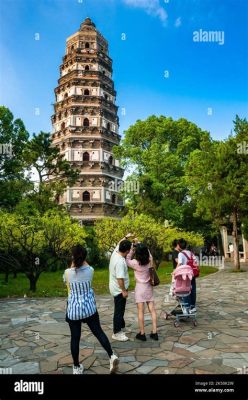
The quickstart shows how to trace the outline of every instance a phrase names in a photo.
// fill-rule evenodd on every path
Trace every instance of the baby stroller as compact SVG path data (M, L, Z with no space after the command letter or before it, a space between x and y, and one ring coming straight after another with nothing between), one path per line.
M178 328L180 319L185 318L192 318L194 327L197 325L196 318L196 312L190 314L190 306L188 302L191 291L191 281L194 275L191 267L187 265L182 265L177 267L173 273L172 284L172 294L177 300L179 304L169 313L164 314L165 319L168 319L170 315L174 315L177 317L173 325ZM180 311L178 311L178 306L180 307Z

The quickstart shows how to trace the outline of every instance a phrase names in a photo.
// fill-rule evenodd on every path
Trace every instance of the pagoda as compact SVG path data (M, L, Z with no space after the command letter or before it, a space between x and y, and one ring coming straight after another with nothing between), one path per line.
M118 218L123 207L123 202L119 189L122 185L122 179L124 171L120 166L118 160L113 157L113 146L119 145L120 139L119 130L118 108L115 104L116 94L112 77L112 61L108 54L108 43L97 29L95 24L87 17L80 27L79 31L69 37L66 42L66 51L60 70L60 76L55 92L54 114L52 118L53 129L52 134L52 145L58 147L64 158L70 162L72 167L81 171L78 180L73 187L68 187L64 194L60 199L60 203L65 205L72 216L85 223L92 223L96 220L107 216Z

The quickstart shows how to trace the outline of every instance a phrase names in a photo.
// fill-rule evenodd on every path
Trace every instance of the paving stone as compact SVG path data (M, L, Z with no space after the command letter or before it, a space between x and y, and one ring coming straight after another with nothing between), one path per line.
M170 341L166 341L166 337L165 339L165 342L164 342L160 344L160 348L164 350L169 350L169 351L173 349L174 343L175 342Z
M119 366L119 372L123 374L123 373L127 373L135 368L134 366L128 363L120 363Z
M27 342L23 340L17 340L13 342L15 343L15 345L19 347L24 346L28 345L27 344Z
M157 367L166 366L168 365L168 361L166 360L151 359L147 361L142 365L145 366L152 366Z
M119 358L120 362L124 363L128 362L132 362L136 361L136 358L133 356L122 356L120 357Z
M192 345L198 342L199 340L199 339L194 337L193 335L193 337L189 336L181 336L180 340L179 338L179 343L184 344Z
M20 362L20 363L13 365L12 364L12 368L13 374L39 374L40 372L39 363L35 362Z
M192 359L188 359L184 358L186 359L182 359L174 360L169 362L169 368L183 368L189 364L193 363L192 362Z
M237 374L238 370L248 364L248 322L246 316L248 312L247 305L248 297L243 294L248 292L248 280L237 275L234 282L232 274L221 271L216 274L198 279L198 326L194 327L188 321L180 323L180 329L175 329L172 318L166 322L163 318L163 311L170 306L163 304L164 294L168 289L169 285L162 285L156 289L159 342L152 342L147 334L148 341L144 343L138 342L135 338L138 328L136 311L133 291L130 292L125 317L128 334L130 341L124 343L118 342L112 342L113 349L121 359L120 368L122 368L120 374L182 374L186 373L221 374ZM25 372L30 370L35 371L39 362L41 373L61 374L66 373L72 374L72 361L70 353L70 329L64 320L65 306L65 298L39 299L29 299L1 300L0 324L0 368L6 368L17 365ZM109 362L108 357L96 339L90 332L87 327L83 326L82 339L80 343L80 358L86 366L85 373L89 374L102 373L109 374ZM104 331L111 337L112 333L113 301L110 295L102 296L96 296L99 307L99 311ZM145 314L147 332L151 331L150 314ZM39 332L39 341L35 338ZM65 364L57 367L59 363Z
M7 349L8 352L13 355L16 351L16 349L17 351L19 347L14 347Z
M6 359L9 355L8 351L4 350L0 350L0 360L2 360Z
M96 357L95 356L91 356L87 358L86 358L83 360L82 361L84 368L87 369L91 368L91 366L93 366L96 360ZM108 362L109 364L109 361Z
M150 365L143 365L139 367L136 369L136 373L137 372L141 374L149 374L153 369L154 371L155 367Z
M205 348L200 346L194 345L189 347L188 346L187 350L194 353L201 352L199 351L205 350Z
M99 374L110 374L110 372L109 368L106 368L102 366L96 366L98 367L93 367L90 369L91 371L96 373Z
M162 375L160 374L164 375L169 373L169 370L167 368L163 367L157 367L159 368L155 368L151 373L152 374L157 374Z
M23 357L31 353L31 351L32 351L30 347L22 347L20 348L14 353L18 356Z
M245 363L244 364L244 360L239 358L223 358L223 365L231 367L235 369L238 368L243 368Z
M40 369L41 373L45 373L57 370L57 362L53 361L41 361L40 364Z

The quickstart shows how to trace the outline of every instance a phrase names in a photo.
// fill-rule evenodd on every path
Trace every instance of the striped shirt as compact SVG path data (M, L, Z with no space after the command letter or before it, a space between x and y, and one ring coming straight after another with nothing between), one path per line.
M93 288L92 290L91 283L93 278L94 270L91 266L83 266L77 269L73 268L68 268L65 272L63 276L64 281L67 285L68 290L68 294L67 315L70 320L78 320L82 319L87 318L96 313L97 310L95 298Z

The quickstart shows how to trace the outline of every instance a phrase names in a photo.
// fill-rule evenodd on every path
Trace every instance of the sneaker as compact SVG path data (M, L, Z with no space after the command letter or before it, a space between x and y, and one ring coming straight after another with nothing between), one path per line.
M84 368L82 364L78 365L80 366L73 366L73 374L83 374Z
M146 341L146 335L144 334L139 333L136 335L136 339L143 341Z
M189 312L191 314L197 313L196 312L196 307L194 307L190 309Z
M159 340L158 335L157 333L151 333L150 336L151 339L158 341Z
M117 333L112 335L112 339L123 342L128 341L129 339L123 332L119 332Z
M119 360L117 356L113 353L110 359L110 374L111 374L115 373L118 369Z

